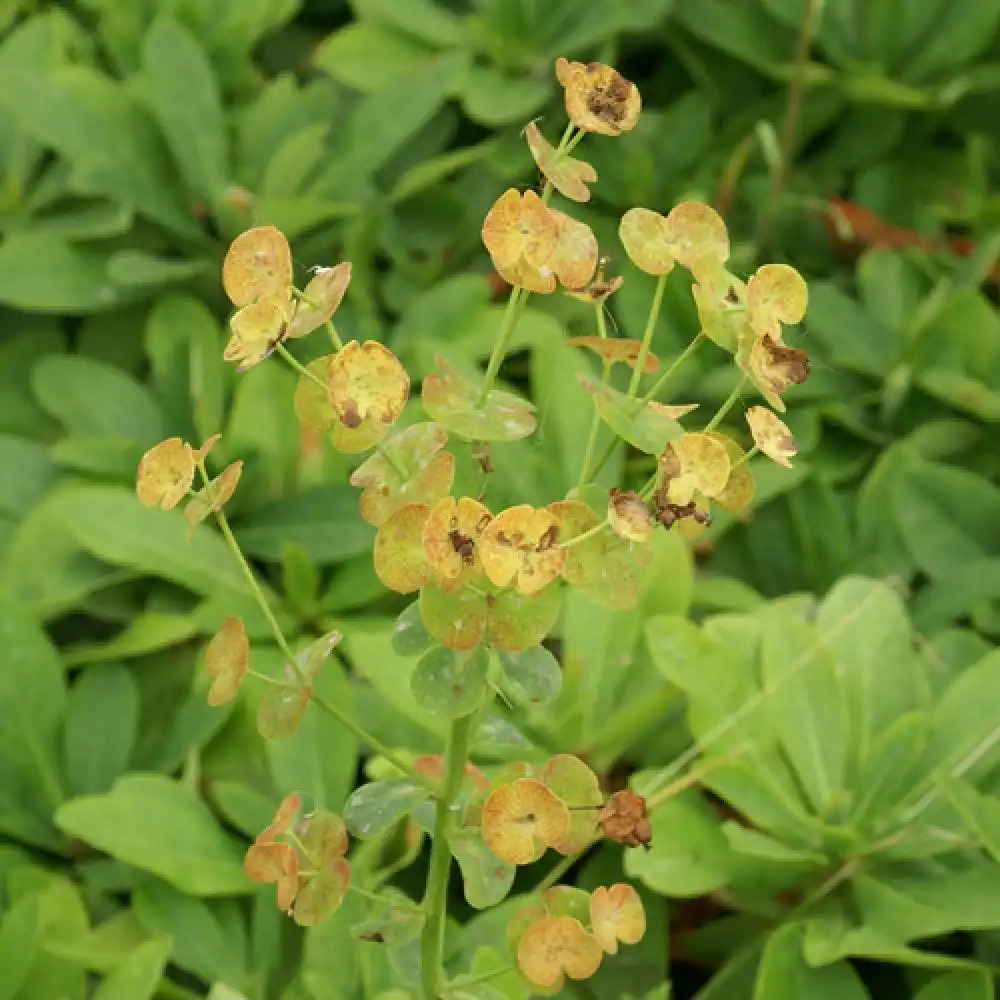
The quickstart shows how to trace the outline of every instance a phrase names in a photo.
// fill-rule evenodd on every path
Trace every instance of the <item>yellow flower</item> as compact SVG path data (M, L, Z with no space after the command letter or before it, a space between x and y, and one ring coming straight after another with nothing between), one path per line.
M586 64L559 58L556 63L556 75L565 92L566 111L571 121L582 130L612 136L616 136L635 127L641 110L641 99L638 89L610 66L595 62Z
M528 595L536 594L559 576L565 562L566 550L556 546L559 530L557 521L551 511L520 505L504 510L485 527L479 549L483 570L495 586L505 587L514 582L519 592Z
M523 194L512 188L505 192L494 204L485 218L482 229L483 242L498 269L513 268L522 262L536 271L546 265L556 249L559 237L559 227L555 218L536 193L529 190Z
M243 307L233 315L230 321L231 336L224 350L224 361L238 361L238 370L242 372L266 359L286 336L288 324L293 314L293 304L289 298L277 295L260 299Z
M157 444L143 455L138 466L136 493L141 503L148 507L159 506L166 511L175 507L191 488L196 468L196 458L190 446L178 437L173 437Z
M409 395L409 378L401 363L389 349L377 341L350 341L329 361L328 384L330 401L336 416L345 428L357 429L367 422L389 427L403 411Z
M284 235L272 225L250 229L236 237L231 244L223 261L222 278L225 291L235 306L242 307L257 301L288 295L292 281L292 261L290 247Z
M560 194L569 199L583 204L590 200L591 194L588 185L597 181L597 172L590 164L557 151L544 137L533 121L525 128L525 136L534 160L539 170Z

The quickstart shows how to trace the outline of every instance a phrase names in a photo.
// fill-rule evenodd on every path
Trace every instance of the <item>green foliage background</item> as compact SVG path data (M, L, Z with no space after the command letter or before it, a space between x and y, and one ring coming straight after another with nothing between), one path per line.
M247 460L231 510L239 541L264 575L291 635L345 629L344 657L321 675L325 696L352 706L383 741L437 753L443 727L409 696L411 662L390 647L391 624L403 606L377 582L346 459L303 443L291 406L294 375L273 363L238 376L220 361L227 312L217 276L227 242L250 224L277 224L291 239L299 267L353 260L354 281L337 321L344 335L385 340L419 380L439 352L467 367L486 358L500 315L478 229L501 190L535 180L520 132L530 118L561 120L552 64L557 55L609 61L639 85L645 104L639 127L622 140L585 143L602 182L583 214L626 283L610 304L616 327L630 337L641 331L653 282L628 267L614 234L621 212L637 203L664 211L681 198L726 199L736 271L752 271L763 240L810 279L811 308L798 340L814 361L811 379L787 395L800 455L793 471L762 468L751 518L717 521L695 555L664 536L639 609L616 615L571 599L558 632L566 679L562 696L519 732L501 712L477 745L485 761L569 748L608 770L655 774L689 746L703 765L750 741L768 769L724 767L656 813L654 851L628 855L624 870L644 888L651 929L635 952L572 995L732 998L991 997L1000 948L1000 729L1000 461L1000 316L997 311L1000 0L827 0L809 58L791 165L774 193L803 0L81 0L71 3L4 1L0 14L0 1000L339 999L406 996L409 958L348 940L362 913L354 901L329 925L303 934L285 925L267 892L252 892L240 868L243 844L265 825L284 792L305 790L312 804L338 810L358 780L362 747L312 714L294 739L268 744L255 733L252 691L223 710L205 706L201 647L227 614L241 614L255 640L254 668L276 674L282 661L222 541L203 525L187 545L178 519L139 507L132 492L138 456L166 435L198 441L219 430L221 460ZM539 439L496 448L492 501L546 503L574 484L589 424L589 400L574 377L588 366L562 343L567 333L590 334L591 311L567 298L534 298L505 375L531 394L542 418ZM676 392L712 411L735 383L721 355L704 347ZM698 330L689 295L674 275L653 346L662 358L677 354ZM504 907L473 918L456 890L461 956L503 945ZM601 848L573 872L581 886L622 876L622 851ZM402 861L408 849L394 828L365 848L372 872ZM768 677L804 656L810 667L773 692ZM910 234L907 248L871 248L872 235ZM397 882L416 893L421 860ZM971 253L947 253L944 239L958 235ZM294 348L304 362L322 349L307 341Z

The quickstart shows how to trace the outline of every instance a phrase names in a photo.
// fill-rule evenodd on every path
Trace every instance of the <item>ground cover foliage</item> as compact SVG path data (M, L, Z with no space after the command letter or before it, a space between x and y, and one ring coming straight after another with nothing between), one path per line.
M0 999L338 1000L443 997L990 998L1000 957L1000 659L1000 472L990 440L1000 415L995 91L1000 82L998 0L624 0L606 5L522 0L81 0L73 4L6 1L0 9L0 627ZM561 58L611 64L641 93L641 115L570 148ZM290 280L247 290L222 263L239 234L265 231L276 260L290 243ZM546 190L555 206L596 235L554 261ZM661 404L699 404L692 414L635 403L654 386ZM517 531L532 544L514 557L505 540Z

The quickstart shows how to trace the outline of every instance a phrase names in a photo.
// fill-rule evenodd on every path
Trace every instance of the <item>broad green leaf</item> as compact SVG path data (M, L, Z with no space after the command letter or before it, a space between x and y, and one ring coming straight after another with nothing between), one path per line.
M479 124L493 127L521 122L532 118L544 104L552 90L552 82L547 79L539 79L528 76L513 76L489 66L474 66L469 69L461 94L464 111L471 119Z
M733 7L722 0L701 0L697 9L681 4L674 6L674 17L679 24L701 41L753 66L764 73L772 73L783 63L791 63L794 47L794 34L750 7Z
M362 521L357 509L357 491L343 484L332 484L309 488L257 509L251 515L236 520L234 528L242 547L247 554L279 562L285 542L296 542L319 564L338 562L370 551L374 536L373 529Z
M440 646L429 649L419 660L411 677L411 689L418 705L430 712L452 718L458 718L469 714L479 707L486 695L490 661L488 651L481 645L468 653L455 651Z
M448 836L448 843L461 871L466 901L475 909L482 910L496 905L506 897L512 887L516 871L515 866L496 857L485 844L480 830L473 828L454 829Z
M762 653L764 688L768 698L768 716L781 744L792 763L815 809L821 813L827 809L835 792L843 787L848 754L849 722L845 692L834 661L817 630L800 619L782 616L765 625Z
M803 926L798 923L790 923L773 932L765 945L754 989L753 1000L795 1000L807 997L811 1000L867 1000L868 994L859 976L846 961L815 968L807 964L802 952Z
M64 749L67 790L71 796L104 793L126 769L135 743L139 720L139 692L132 675L126 668L109 662L83 672L70 690L65 722Z
M20 310L48 313L84 313L105 311L125 301L125 296L115 288L105 275L106 258L94 251L77 248L56 235L26 231L5 237L0 249L0 303Z
M127 481L132 479L145 448L135 438L111 437L77 437L73 436L57 441L50 450L51 459L64 469L88 474L110 480Z
M328 36L316 50L314 61L319 68L341 83L363 93L370 93L392 85L404 73L417 70L435 56L435 51L410 36L378 23L361 21L350 23Z
M63 659L66 666L72 667L138 657L183 643L197 634L197 624L191 615L170 613L150 612L136 616L119 634L99 642L73 645L63 650Z
M14 1000L23 981L36 957L39 944L39 908L37 896L31 895L22 898L7 908L0 923L0 967L5 971L0 982L0 1000Z
M980 970L954 970L937 977L927 984L915 995L914 1000L992 1000L995 995L993 975L986 969Z
M924 586L915 597L911 609L915 626L925 633L931 633L966 617L971 609L983 602L991 602L1000 597L1000 559L990 558L981 558L963 561Z
M460 44L465 38L465 26L462 19L437 0L414 0L402 5L392 0L356 0L355 7L364 21L369 18L392 26L430 44L445 47Z
M499 652L500 664L509 689L517 699L530 705L544 705L557 698L562 686L562 671L559 663L550 651L541 645L535 645L519 653Z
M58 470L48 456L44 446L28 438L0 433L0 467L5 471L0 481L0 513L19 521L58 478Z
M684 432L677 420L660 404L654 402L643 404L630 399L623 393L589 378L582 378L581 382L594 399L594 405L604 421L621 437L640 451L655 455L662 453L668 443L681 437Z
M165 776L149 774L130 774L120 779L108 794L79 797L64 804L56 813L56 823L62 830L119 860L156 875L182 891L198 897L247 893L250 885L243 871L241 847L222 830L208 809L191 791Z
M925 757L926 770L938 769L955 776L968 774L972 778L987 773L1000 756L1000 653L994 651L960 674L932 709L930 731Z
M914 651L910 625L902 601L887 584L849 576L840 581L825 598L818 613L817 624L836 660L837 675L846 692L851 720L851 740L855 760L865 761L872 743L894 719L922 704L928 692L923 662Z
M115 252L108 260L106 270L108 278L117 286L127 291L133 289L140 293L170 285L185 283L208 272L210 268L208 261L177 259L156 256L141 250L127 249Z
M132 896L133 907L142 926L150 933L172 938L171 962L207 981L240 982L246 974L245 931L241 915L233 909L236 904L228 901L209 903L185 894L156 878L145 876L139 879Z
M386 830L403 818L417 805L427 799L428 791L405 778L367 783L361 786L350 795L344 807L344 820L351 834L360 838L372 837Z
M63 423L67 434L74 436L115 436L133 439L148 447L159 441L164 435L163 417L156 400L146 387L118 368L92 359L70 355L54 355L40 360L33 369L31 375L34 392L45 409Z
M810 285L808 314L806 320L810 334L816 337L824 356L837 368L883 378L897 359L899 348L897 331L886 327L855 301L833 284L821 282Z
M884 728L871 739L868 753L854 784L855 790L854 819L859 822L878 817L905 799L925 774L923 761L930 719L926 712L910 712L886 723Z
M77 941L87 933L89 924L87 910L78 888L64 878L43 876L44 881L38 880L39 943L44 945L36 950L30 967L22 982L18 1000L41 998L48 1000L84 1000L87 996L85 969L76 960L60 958L56 952L59 947Z
M50 848L59 842L51 823L51 814L64 798L58 741L66 706L66 691L57 653L39 627L14 605L5 600L0 602L0 647L4 652L4 667L0 672L0 716L5 722L0 728L0 832Z
M150 1000L157 991L171 948L170 938L152 940L141 945L107 976L94 993L94 1000Z
M220 91L210 62L198 39L179 23L168 16L161 16L154 21L146 35L143 45L144 96L151 108L191 191L212 203L221 193L229 181L227 134Z
M419 601L413 601L399 616L393 625L392 638L392 648L397 655L407 657L420 655L426 651L432 646L434 641L424 625L421 615Z
M1000 800L993 796L982 794L967 781L957 778L948 778L943 776L939 778L938 784L970 830L994 860L1000 862Z

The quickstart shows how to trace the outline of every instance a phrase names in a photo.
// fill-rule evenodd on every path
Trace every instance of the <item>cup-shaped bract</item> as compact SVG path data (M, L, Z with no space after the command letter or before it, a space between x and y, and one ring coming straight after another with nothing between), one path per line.
M447 439L446 430L435 423L423 422L411 426L387 439L379 452L371 456L355 470L350 479L351 485L361 488L360 513L368 523L378 526L403 507L415 503L433 505L448 495L454 481L455 459L451 453L442 451Z
M368 423L388 428L400 416L407 402L410 384L408 375L396 356L382 344L376 341L350 341L330 361L327 375L330 401L335 417L344 428L355 430Z
M730 460L730 474L724 489L712 498L714 503L724 509L737 514L745 510L753 498L755 490L754 478L743 448L734 440L716 431L709 434L725 447Z
M191 498L184 511L184 518L189 527L188 535L189 539L195 527L213 513L219 512L234 494L242 474L243 460L237 460L229 465Z
M575 202L584 203L590 200L591 194L588 185L597 182L597 172L589 163L576 159L565 153L557 151L542 134L534 121L527 125L524 133L533 158L539 170L560 194Z
M530 925L521 936L517 946L517 960L519 968L529 981L542 987L556 989L562 986L565 976L575 980L588 979L597 972L604 954L595 937L586 931L580 921L571 917L546 915Z
M287 844L272 841L267 843L256 843L249 848L244 858L244 871L251 881L258 884L276 884L277 890L276 900L278 908L286 913L291 909L299 889L299 870L298 857L294 848Z
M295 306L294 314L288 326L286 336L293 339L303 337L330 320L340 306L351 280L352 263L344 261L332 267L317 268L313 276L307 284Z
M286 335L288 325L293 313L293 305L287 297L280 295L258 300L244 306L230 318L231 336L224 349L223 357L226 362L237 362L239 371L244 371L266 359Z
M522 193L512 187L499 197L486 216L482 229L483 242L495 264L500 268L512 268L522 260L531 268L538 269L546 266L555 251L559 236L559 228L555 216L536 193L530 190Z
M290 793L283 798L278 807L271 822L255 839L255 844L267 844L272 843L291 829L295 822L302 805L301 796L297 793Z
M595 274L598 263L598 245L596 237L588 225L554 209L551 213L556 220L558 228L558 240L555 249L548 262L548 266L562 285L569 290L578 290L586 287Z
M485 801L482 811L482 830L487 846L500 858L516 865L527 865L539 859L546 849L562 842L569 830L570 816L565 804L541 781L529 778L522 778L495 788Z
M645 912L639 895L634 888L626 883L620 883L607 887L598 887L590 896L590 918L593 934L603 951L612 955L617 954L619 943L636 944L642 939L646 928Z
M435 571L427 559L423 542L423 533L431 509L424 504L410 504L399 509L380 525L375 541L373 558L375 571L381 581L390 589L404 594L416 591L434 579Z
M563 838L552 846L560 853L567 855L574 854L584 849L595 840L597 832L597 814L604 801L597 776L590 767L577 757L567 754L558 754L549 760L540 776L543 782L568 808L570 815L570 824Z
M480 550L483 533L492 519L490 511L477 500L466 497L459 498L447 497L437 503L430 511L423 528L423 547L428 561L445 589L459 589L482 569Z
M730 475L730 460L724 444L709 434L699 432L686 434L666 447L660 459L662 481L670 501L675 504L684 505L690 503L696 493L712 498L724 489Z
M808 305L808 287L799 272L789 265L779 264L763 265L748 281L746 295L747 321L756 334L761 337L768 335L780 342L782 324L794 324L800 322L804 316Z
M339 858L324 865L320 870L303 881L300 887L292 908L292 917L298 926L311 927L326 921L341 906L349 885L350 877L350 865L345 859Z
M206 668L212 682L207 695L207 703L213 707L225 704L236 697L241 683L247 672L249 659L249 642L242 621L235 617L227 617L221 628L210 640L206 649Z
M238 307L245 306L256 301L282 295L286 296L292 282L292 257L287 238L274 226L263 226L250 229L234 238L223 260L222 277L223 286L232 303Z
M608 65L596 62L582 63L559 58L555 66L557 79L564 89L566 111L571 122L583 131L616 136L635 127L641 111L641 97L637 87Z
M642 344L641 340L622 338L604 338L596 336L569 337L566 341L568 346L584 348L598 355L603 361L611 363L623 363L634 369L638 361ZM654 374L660 370L660 360L651 353L647 353L642 370L644 374Z
M797 447L790 429L773 413L764 407L755 406L748 409L746 417L755 445L759 451L776 463L787 468L791 468L791 458L797 454Z
M615 488L610 493L607 518L612 531L621 538L631 542L646 543L651 538L655 522L647 504L633 491L625 491Z
M755 338L749 343L742 344L736 355L737 363L746 376L751 380L772 408L783 413L786 407L780 396L793 385L805 382L810 370L807 354L803 351L783 346L768 335L761 338Z
M165 510L169 510L176 506L192 487L196 468L196 457L190 446L178 436L162 441L145 452L140 460L137 472L136 493L141 503L148 507L158 506Z
M630 209L623 215L619 225L619 236L629 258L640 270L655 276L665 275L671 271L675 263L674 249L668 237L665 218L655 211L641 207L635 207Z
M484 529L479 547L479 553L483 569L490 581L500 587L506 587L513 583L520 593L528 595L536 594L558 578L565 560L565 551L558 546L559 525L551 512L526 505L519 505L501 512Z
M710 258L724 263L730 255L730 243L725 223L717 211L707 204L696 202L682 202L674 207L665 218L665 236L678 263L691 271L700 261Z

